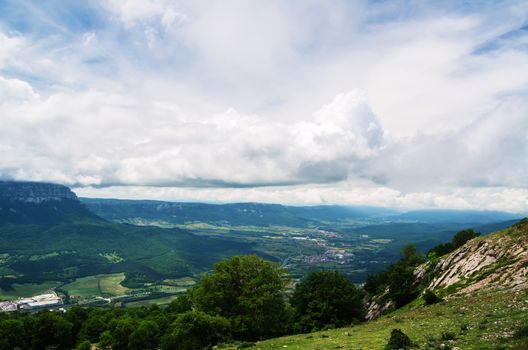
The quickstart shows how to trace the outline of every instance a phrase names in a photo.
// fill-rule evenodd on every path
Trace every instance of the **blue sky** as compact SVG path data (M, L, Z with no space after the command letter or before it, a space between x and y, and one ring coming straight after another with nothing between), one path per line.
M405 207L444 207L493 209L528 212L528 4L524 1L444 1L181 1L153 0L55 1L0 1L0 151L0 177L7 179L52 181L71 185L79 195L180 200L363 204Z

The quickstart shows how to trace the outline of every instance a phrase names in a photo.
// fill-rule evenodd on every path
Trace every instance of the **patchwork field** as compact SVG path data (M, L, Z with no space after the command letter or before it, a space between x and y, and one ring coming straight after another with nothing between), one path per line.
M73 297L85 298L91 298L100 296L105 297L124 295L128 290L128 288L124 287L120 284L125 278L125 273L119 273L117 274L105 274L85 277L77 279L73 282L65 285L61 288Z
M0 300L15 300L19 298L31 296L45 293L50 290L51 290L60 285L60 283L51 281L39 284L33 283L19 284L15 284L11 285L13 290L6 290L0 289Z

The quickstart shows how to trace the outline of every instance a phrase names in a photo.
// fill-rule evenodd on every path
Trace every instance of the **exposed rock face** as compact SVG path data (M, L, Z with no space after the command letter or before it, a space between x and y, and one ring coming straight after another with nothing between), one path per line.
M435 277L428 286L429 289L445 288L456 284L459 288L456 293L467 293L484 288L489 289L511 288L518 289L528 288L528 220L525 219L517 224L501 232L472 240L439 261L435 268Z
M501 289L528 290L528 217L511 227L499 232L473 239L451 253L441 258L434 266L431 260L415 268L414 273L417 285L421 284L424 289L448 292L447 297L465 294L480 290L496 290ZM367 303L367 319L371 320L380 316L388 310L394 307L394 303L390 300L386 300L382 297L389 292L385 290L383 294L372 297ZM443 290L449 287L453 290Z
M381 316L388 310L394 307L395 303L391 300L383 300L383 296L389 291L387 289L382 295L376 296L367 301L366 306L366 310L367 312L365 318L368 320L373 320Z
M5 201L14 201L30 203L40 203L48 201L61 201L65 199L77 200L77 196L67 187L62 185L46 183L28 182L0 181L0 200Z

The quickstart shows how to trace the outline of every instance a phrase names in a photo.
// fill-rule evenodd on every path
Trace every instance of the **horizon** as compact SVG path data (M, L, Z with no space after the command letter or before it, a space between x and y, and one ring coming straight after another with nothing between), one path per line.
M91 0L80 3L57 0L47 2L0 0L0 125L0 180L55 182L69 186L79 197L176 201L200 203L264 203L303 206L312 205L368 206L385 208L475 210L528 213L528 3L519 0L485 3L388 1L286 2L275 0L266 2L250 1Z

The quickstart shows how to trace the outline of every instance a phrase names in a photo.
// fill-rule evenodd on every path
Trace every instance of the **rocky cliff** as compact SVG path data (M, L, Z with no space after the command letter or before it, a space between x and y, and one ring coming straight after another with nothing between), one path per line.
M427 289L431 290L445 298L449 298L464 295L478 291L505 290L528 290L528 217L506 229L484 236L474 238L459 248L448 254L435 260L426 262L415 269L415 283L422 291ZM388 289L383 294L371 297L367 306L367 319L371 320L380 316L388 310L394 308L394 303L386 298Z
M475 238L450 254L440 259L434 266L433 278L426 288L436 290L448 289L456 294L468 293L482 289L528 289L528 219L524 219L518 223L502 231L487 236ZM417 272L417 278L421 277L425 274L418 272L428 270L423 265Z
M62 185L46 183L4 181L0 183L0 201L15 201L29 203L40 203L48 201L61 201L65 199L73 200L77 200L77 196L67 187Z

